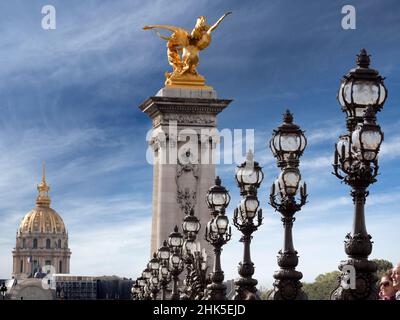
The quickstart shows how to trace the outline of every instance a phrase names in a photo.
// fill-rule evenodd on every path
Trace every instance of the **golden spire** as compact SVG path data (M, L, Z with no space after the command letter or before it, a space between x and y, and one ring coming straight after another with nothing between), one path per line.
M48 193L50 189L46 182L45 169L45 162L43 162L42 181L37 186L38 194L36 202L37 207L49 207L51 201Z

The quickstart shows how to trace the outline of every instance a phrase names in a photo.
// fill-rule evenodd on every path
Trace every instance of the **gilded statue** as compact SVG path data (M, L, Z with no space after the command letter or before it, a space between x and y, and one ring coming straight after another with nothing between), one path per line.
M227 15L232 13L228 12L221 17L216 23L211 26L206 24L206 18L203 16L198 16L194 29L190 32L182 28L168 25L154 25L142 27L145 30L154 29L160 38L167 41L167 55L169 64L173 67L173 72L166 72L166 86L179 87L206 88L212 88L205 85L205 78L199 74L196 69L199 63L199 52L209 46L212 38L211 34L218 26ZM165 29L173 33L168 37L161 34L157 29Z

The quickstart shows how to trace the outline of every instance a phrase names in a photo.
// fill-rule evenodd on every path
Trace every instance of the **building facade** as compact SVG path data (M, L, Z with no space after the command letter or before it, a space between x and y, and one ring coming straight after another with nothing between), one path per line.
M62 218L55 210L50 207L51 200L49 194L50 187L47 185L45 175L45 168L43 168L43 174L41 183L37 186L38 194L36 201L36 207L26 214L22 220L16 234L16 246L12 252L13 258L13 270L12 277L16 279L22 279L34 277L36 273L43 271L47 273L52 266L52 273L66 274L70 272L70 260L71 252L68 246L68 233Z

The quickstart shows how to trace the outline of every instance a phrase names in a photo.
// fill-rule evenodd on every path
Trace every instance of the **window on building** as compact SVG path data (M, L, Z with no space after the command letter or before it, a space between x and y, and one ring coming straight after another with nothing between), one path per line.
M36 260L34 260L33 263L33 275L38 271L39 267L38 261Z
M20 273L23 273L23 260L20 260Z
M33 242L33 248L36 249L38 245L38 243L37 239L34 239Z
M59 264L59 273L60 273L64 272L62 270L62 262L60 259Z
M59 239L58 242L58 248L61 248L61 239Z
M51 260L46 260L45 263L46 266L51 266L52 262L51 264ZM51 270L51 268L46 268L46 273L49 274Z
M22 242L22 248L26 248L26 239L24 238Z
M51 244L50 239L46 239L46 249L50 249Z

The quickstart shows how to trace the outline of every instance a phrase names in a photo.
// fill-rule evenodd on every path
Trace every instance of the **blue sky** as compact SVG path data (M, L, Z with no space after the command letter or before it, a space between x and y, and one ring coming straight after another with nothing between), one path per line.
M400 222L400 170L398 165L400 154L399 110L400 90L399 54L400 46L400 5L397 0L371 1L145 1L7 1L0 4L0 278L9 278L12 266L11 251L15 243L15 233L21 219L34 205L42 160L46 161L53 206L63 217L68 229L72 253L71 272L75 274L137 276L144 266L149 254L151 210L152 168L146 161L146 134L152 123L138 108L139 104L163 87L164 73L169 69L165 55L165 44L152 33L142 31L141 27L148 24L170 24L192 29L197 15L205 15L210 24L227 11L234 11L214 33L212 45L201 53L199 71L217 91L219 97L235 100L218 118L219 129L255 129L256 157L264 167L265 179L259 194L266 222L255 235L252 247L257 279L265 286L270 286L276 265L276 254L282 243L283 232L279 215L267 205L267 196L270 185L279 173L267 145L273 128L281 123L281 115L288 106L294 113L296 122L306 131L309 143L301 162L302 175L309 187L309 202L297 216L294 229L295 246L300 256L299 268L307 281L312 281L318 274L336 269L340 260L345 258L343 241L352 224L352 205L348 188L330 173L333 146L339 134L344 131L345 118L335 97L341 77L355 65L355 56L363 46L372 56L372 64L386 79L389 96L383 111L377 116L386 135L381 154L381 173L367 201L367 227L374 240L373 257L399 261L400 253L397 245ZM223 251L223 265L227 278L235 278L242 247L235 229L233 238ZM232 195L230 215L239 198L233 175L234 165L219 165L217 170ZM55 5L57 12L57 30L46 31L41 28L41 7L47 4ZM346 4L355 5L357 12L357 30L341 29L341 7Z

